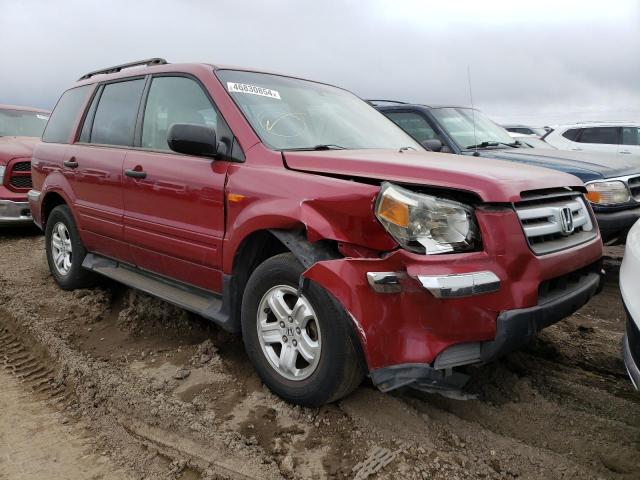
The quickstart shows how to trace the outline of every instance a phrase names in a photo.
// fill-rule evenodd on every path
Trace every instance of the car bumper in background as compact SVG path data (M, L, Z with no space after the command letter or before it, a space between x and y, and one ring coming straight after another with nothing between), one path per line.
M29 203L25 201L24 202L5 200L0 200L0 226L20 226L33 224L33 220L30 212Z
M623 243L630 229L640 218L640 207L634 209L611 212L595 212L596 217L602 238L605 243L610 242L616 242Z
M627 370L636 388L640 388L640 297L638 293L638 285L640 281L640 221L633 226L628 235L623 262L620 268L620 290L627 315L626 334L623 341L623 356Z
M623 339L623 353L625 366L633 384L636 389L640 389L640 361L634 358L631 349L628 336L626 334Z

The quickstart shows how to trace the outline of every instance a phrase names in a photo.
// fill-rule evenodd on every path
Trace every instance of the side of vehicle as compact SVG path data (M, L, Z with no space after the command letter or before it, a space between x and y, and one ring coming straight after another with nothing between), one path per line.
M623 342L623 357L630 377L636 389L640 389L640 297L638 293L638 285L640 285L640 221L635 224L629 233L628 239L622 264L620 270L620 289L627 315L626 332Z
M544 136L544 140L560 149L579 151L588 151L607 152L630 157L640 161L640 124L632 123L601 123L591 122L579 124L555 126Z
M624 243L628 231L640 217L640 164L629 157L621 157L605 153L579 152L534 148L521 148L525 142L516 143L507 132L489 119L479 111L464 107L434 107L423 105L386 102L390 105L376 105L378 109L429 149L436 151L492 158L547 167L577 176L584 182L589 191L588 196L596 215L603 239L606 243L615 244Z
M286 400L316 406L345 396L367 375L384 391L410 384L433 391L460 388L461 378L453 367L491 360L523 344L538 330L560 320L588 301L600 286L602 242L577 178L540 168L483 160L482 170L475 159L456 155L443 164L441 155L420 151L420 146L370 106L341 89L294 78L205 65L171 65L154 58L143 68L129 71L122 66L87 75L61 97L33 158L34 189L30 197L36 223L46 230L47 256L52 274L62 289L91 285L94 274L102 274L186 308L234 332L242 332L248 354L263 381ZM546 218L562 210L567 215L565 231Z
M31 169L30 165L33 146L41 134L49 115L49 111L27 107L7 105L0 105L0 226L24 226L33 224L26 193L31 189Z

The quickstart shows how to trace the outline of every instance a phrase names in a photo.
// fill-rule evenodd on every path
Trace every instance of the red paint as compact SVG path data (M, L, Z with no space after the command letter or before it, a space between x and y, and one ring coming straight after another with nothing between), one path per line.
M263 145L216 77L211 66L170 64L93 77L76 85L156 73L188 73L199 80L211 96L236 137L247 159L244 163L219 161L170 153L147 152L141 149L80 145L39 144L34 151L33 174L35 189L41 191L40 203L51 193L60 194L71 207L84 241L89 249L218 293L222 290L222 273L231 274L237 249L250 234L267 229L304 229L309 241L333 240L346 258L316 263L304 274L331 292L351 314L356 324L370 369L402 363L428 363L447 346L461 342L493 339L497 314L504 310L533 306L537 300L537 289L541 281L574 271L599 259L602 251L600 238L566 251L537 258L528 247L515 212L509 209L476 210L485 250L479 252L437 256L417 255L400 250L373 215L373 205L382 180L464 191L485 202L508 203L520 200L521 191L582 185L577 178L554 171L507 162L426 152L366 151L275 152ZM503 285L497 293L457 300L437 300L414 279L419 274L461 273L489 269L499 276ZM406 273L401 294L376 294L366 282L367 271L394 271ZM148 173L144 180L124 176L127 168ZM37 223L43 224L41 204L31 205ZM61 164L74 156L80 167L69 171ZM72 141L78 138L82 115L78 116ZM241 201L226 201L229 192L239 196Z

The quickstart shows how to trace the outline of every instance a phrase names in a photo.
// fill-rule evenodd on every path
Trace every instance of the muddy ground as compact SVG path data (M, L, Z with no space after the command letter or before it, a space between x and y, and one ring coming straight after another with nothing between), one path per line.
M21 396L25 413L1 411L4 428L0 428L0 478L23 478L10 473L9 462L16 459L38 470L52 455L43 459L41 435L54 433L62 450L51 453L60 462L75 462L82 468L100 465L92 475L80 472L66 478L230 479L367 478L386 479L471 479L640 478L640 396L632 390L619 354L625 315L618 294L615 262L609 262L610 275L604 291L574 316L544 331L532 345L492 365L473 369L470 390L478 399L462 401L407 390L384 395L365 382L350 398L320 409L295 408L278 399L262 386L244 354L241 340L165 303L107 282L92 290L65 292L56 287L45 263L42 236L32 231L0 232L0 358L11 378L0 377L0 406L11 401L6 392ZM37 440L29 449L14 448L27 430ZM35 428L33 414L47 416L42 428ZM9 420L19 427L7 428Z

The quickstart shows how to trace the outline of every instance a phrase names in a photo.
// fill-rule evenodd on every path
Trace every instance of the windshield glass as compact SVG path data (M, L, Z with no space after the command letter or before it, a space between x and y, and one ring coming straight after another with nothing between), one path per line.
M436 108L431 110L432 113L439 123L462 149L468 149L475 145L480 145L484 142L495 143L502 143L511 144L516 141L510 136L506 130L500 127L479 111L468 108ZM474 120L475 122L475 134L474 131Z
M263 142L272 149L281 150L328 149L338 148L357 149L384 148L395 149L406 147L423 150L414 140L392 122L368 104L354 95L341 89L309 81L268 74L230 70L220 70L217 74L222 83Z
M28 111L5 109L0 109L0 136L20 136L41 137L43 131L50 115L44 113Z

